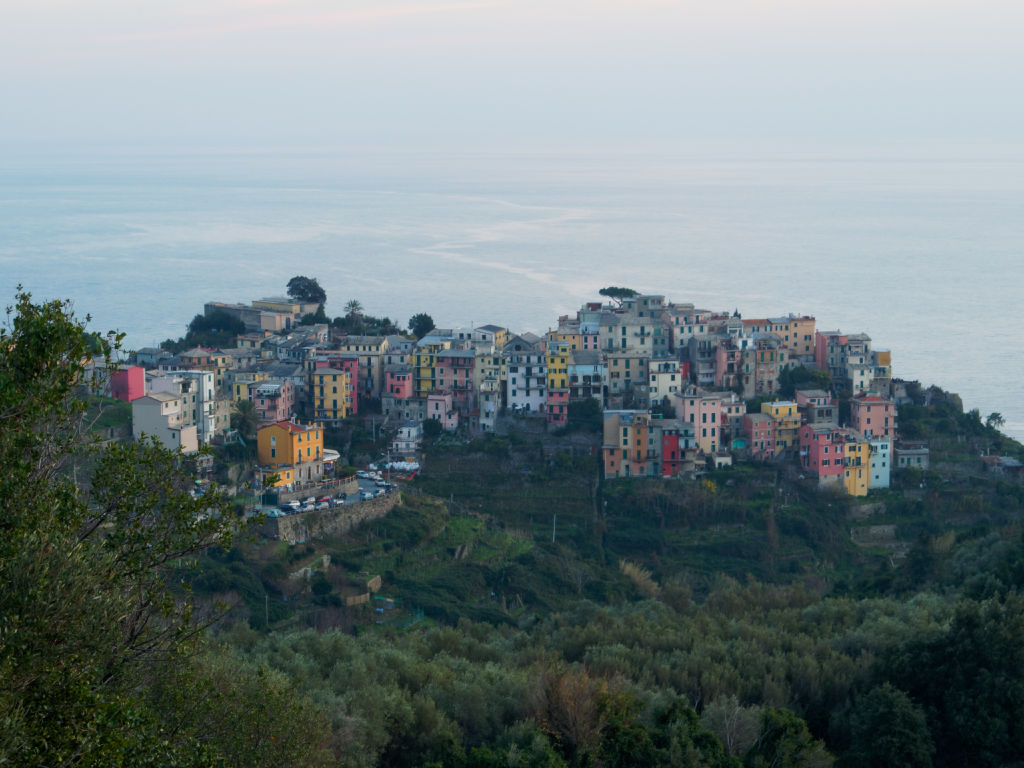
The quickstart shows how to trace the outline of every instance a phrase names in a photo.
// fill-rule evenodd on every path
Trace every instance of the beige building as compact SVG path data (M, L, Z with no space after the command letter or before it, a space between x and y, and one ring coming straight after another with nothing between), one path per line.
M147 436L156 437L162 445L168 449L191 453L198 450L199 444L196 426L184 424L182 400L180 396L166 392L157 392L136 399L132 403L132 418L133 436L137 441Z

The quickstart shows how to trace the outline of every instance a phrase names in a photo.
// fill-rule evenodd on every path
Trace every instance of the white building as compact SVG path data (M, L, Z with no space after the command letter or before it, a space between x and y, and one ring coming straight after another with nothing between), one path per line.
M392 453L403 458L408 457L415 458L421 449L423 437L422 422L408 421L400 427L392 442Z
M194 370L173 370L152 379L149 386L151 393L165 393L178 396L181 400L182 426L195 425L200 444L205 445L209 444L214 436L230 428L229 404L222 400L219 408L216 396L214 371Z
M547 371L543 345L540 339L534 335L528 333L511 337L504 347L504 353L507 359L506 403L513 412L539 415L543 415L546 398L546 387Z
M870 446L870 467L869 490L890 487L890 476L893 456L892 451L892 440L888 438L875 438L869 440Z
M674 394L682 392L684 385L681 375L679 361L674 359L652 360L649 364L649 401L652 405L659 404L667 397L671 399Z
M183 424L182 403L180 396L164 392L157 392L137 399L132 402L133 437L138 441L145 436L155 436L164 447L189 453L196 451L199 445L196 426Z

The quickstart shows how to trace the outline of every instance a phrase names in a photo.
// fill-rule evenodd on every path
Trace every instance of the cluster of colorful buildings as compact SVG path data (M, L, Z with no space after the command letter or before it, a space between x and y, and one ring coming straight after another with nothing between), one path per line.
M670 302L660 295L638 295L610 303L588 302L541 337L492 325L432 330L424 337L335 335L326 324L302 325L298 321L311 307L284 299L264 299L245 306L208 302L205 312L228 312L247 325L231 349L193 349L174 356L157 349L139 350L136 361L145 368L143 395L133 401L139 432L161 435L187 450L211 441L228 430L231 403L250 400L261 424L296 423L299 415L316 425L340 422L372 403L393 435L395 457L413 456L419 451L423 422L434 419L446 430L493 431L499 414L541 419L555 429L567 425L572 404L592 399L604 410L603 463L606 477L677 476L744 457L755 461L797 461L803 473L855 495L888 485L890 468L899 458L891 361L889 350L875 349L866 335L817 330L814 317L793 315L751 319ZM777 397L786 371L800 367L827 372L832 389L797 389L791 400ZM840 419L838 393L849 401L849 415ZM757 400L759 411L747 413L747 401ZM920 463L920 445L912 458Z

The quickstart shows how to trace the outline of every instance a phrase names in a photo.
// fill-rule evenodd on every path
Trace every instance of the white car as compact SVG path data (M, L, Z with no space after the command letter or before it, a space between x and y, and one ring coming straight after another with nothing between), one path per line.
M356 475L358 478L367 479L370 477L369 473L363 470L357 470Z

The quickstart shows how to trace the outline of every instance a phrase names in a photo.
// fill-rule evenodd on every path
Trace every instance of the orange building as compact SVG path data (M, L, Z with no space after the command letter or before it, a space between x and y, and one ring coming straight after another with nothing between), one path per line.
M257 456L262 475L275 474L279 476L275 485L284 485L301 482L320 480L323 475L323 426L319 423L303 425L290 421L279 421L260 428L257 437Z

